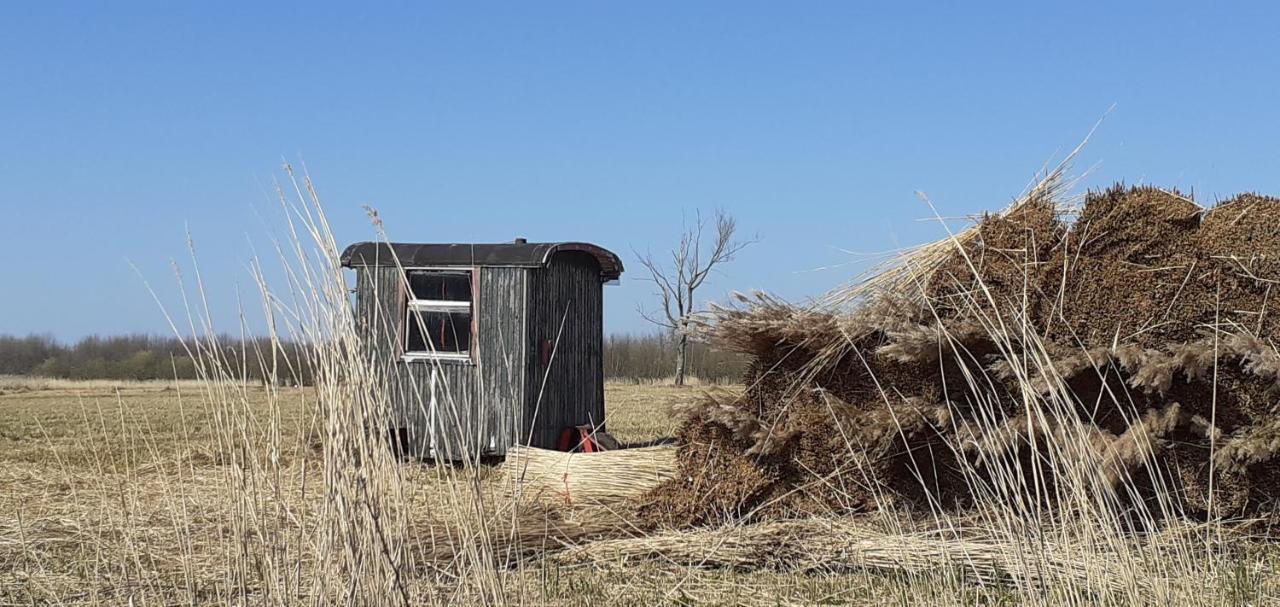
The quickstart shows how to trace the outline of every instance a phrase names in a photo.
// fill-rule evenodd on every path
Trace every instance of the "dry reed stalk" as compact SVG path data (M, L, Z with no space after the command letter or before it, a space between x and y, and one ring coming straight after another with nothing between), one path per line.
M400 467L384 441L388 422L385 370L373 364L366 354L372 349L356 326L346 278L341 267L338 247L309 176L298 176L286 165L287 181L276 188L287 237L275 243L284 278L280 284L270 285L257 258L249 266L260 295L269 341L241 339L237 359L257 362L267 380L265 400L236 372L212 316L194 245L190 246L195 287L189 292L178 273L186 329L161 305L175 334L182 339L199 377L203 404L212 412L217 459L225 491L220 509L229 542L222 542L221 568L225 578L215 592L231 602L295 603L299 600L364 605L405 605L410 602L408 573L412 568L412 539L408 533L408 493ZM304 369L313 381L302 393L308 428L289 440L283 430L280 384L296 384ZM250 334L244 309L240 309L241 338ZM304 345L291 353L287 341ZM310 457L317 441L320 458Z

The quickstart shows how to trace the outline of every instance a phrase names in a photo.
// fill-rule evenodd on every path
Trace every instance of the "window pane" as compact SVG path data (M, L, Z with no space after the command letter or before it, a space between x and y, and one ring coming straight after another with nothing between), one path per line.
M471 272L445 271L410 271L407 275L412 299L456 301L471 301Z
M471 331L471 314L467 312L409 312L407 319L407 333L406 352L425 353L435 352L446 353L464 353L470 351Z

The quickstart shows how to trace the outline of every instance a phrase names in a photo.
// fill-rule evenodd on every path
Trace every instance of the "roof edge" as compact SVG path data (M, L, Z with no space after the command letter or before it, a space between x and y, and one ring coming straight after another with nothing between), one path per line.
M613 252L591 243L579 242L565 242L561 243L554 243L544 256L542 265L545 267L549 265L554 254L562 252L585 252L595 257L601 269L601 276L602 282L608 282L619 278L624 269L621 259Z
M594 244L582 242L527 243L398 243L365 241L351 244L340 255L341 266L347 268L401 266L407 267L424 266L459 267L546 267L551 263L555 254L563 252L584 252L594 257L600 268L601 282L608 282L619 278L624 269L621 259L613 252Z

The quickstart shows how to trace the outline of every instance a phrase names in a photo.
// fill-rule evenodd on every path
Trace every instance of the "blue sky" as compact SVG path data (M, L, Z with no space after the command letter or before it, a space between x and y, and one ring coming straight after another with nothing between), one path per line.
M283 158L305 161L321 190L340 240L364 240L373 235L360 204L378 207L393 239L415 241L591 240L620 252L630 267L621 286L606 290L608 329L645 330L633 308L650 293L630 251L671 246L682 214L723 206L762 239L706 286L706 297L760 287L794 299L822 293L857 271L847 251L873 252L934 239L942 233L913 191L927 191L944 216L961 216L1006 205L1045 161L1072 148L1111 105L1116 107L1082 157L1079 168L1101 163L1086 183L1097 187L1118 179L1183 188L1208 201L1245 189L1280 193L1280 57L1273 36L1280 12L1262 3L1212 11L1210 4L1006 3L994 4L674 2L620 3L425 3L348 6L306 3L5 3L0 10L0 242L4 242L0 333L50 333L64 340L96 333L163 332L166 326L128 260L163 292L173 292L169 259L185 257L185 228L190 225L225 328L234 329L234 288L248 284L244 268L253 242L266 243L262 215L274 212L264 189Z

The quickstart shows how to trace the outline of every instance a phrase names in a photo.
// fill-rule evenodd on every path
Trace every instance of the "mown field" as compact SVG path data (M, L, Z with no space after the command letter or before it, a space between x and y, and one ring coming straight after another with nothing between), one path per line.
M244 554L236 536L269 533L263 526L295 524L278 520L307 515L299 503L315 503L321 461L305 390L285 390L274 400L260 387L249 391L262 397L244 402L247 412L257 409L260 426L243 430L268 436L276 419L281 444L295 447L269 455L281 463L278 470L311 482L280 482L282 488L240 486L215 438L225 413L209 408L197 382L166 383L71 382L9 378L0 382L0 605L63 604L221 604L241 602L256 591L230 573L246 568L304 560L309 537L300 537L297 545L281 546L275 558ZM763 571L739 572L722 568L703 569L660 563L578 566L541 560L504 575L502 596L487 596L486 602L569 605L632 604L784 605L789 604L903 604L906 596L919 596L918 582L847 572L820 575ZM670 436L675 428L669 407L700 395L700 388L610 383L606 389L609 429L623 442L642 442ZM421 489L409 498L420 515L450 509L448 491L431 466L405 462L403 472ZM424 588L416 598L422 603L448 604L451 600ZM292 508L269 512L274 491L286 493ZM1000 591L982 592L983 601L998 600Z
M0 606L44 604L125 605L312 603L304 589L308 571L324 571L316 565L323 507L323 454L309 390L249 388L240 402L224 397L217 409L209 406L199 384L90 382L0 379ZM1001 584L974 584L963 567L913 566L912 545L931 552L938 548L903 530L902 541L873 546L874 554L891 553L888 563L867 562L867 567L835 566L788 570L784 563L751 563L745 567L725 566L717 555L742 550L731 533L705 546L706 563L589 555L582 563L541 553L518 564L459 579L424 558L404 565L416 581L408 586L410 604L643 605L907 605L926 604L1011 605L1055 601ZM459 483L481 482L480 496L501 490L501 469L487 466L476 475L405 461L399 465L412 549L431 555L443 527L473 503L460 498ZM612 383L605 387L609 429L623 442L638 443L672 436L676 426L670 407L701 397L701 387ZM1267 543L1234 543L1243 548L1212 576L1215 588L1205 604L1275 604L1280 588L1274 567L1279 560ZM857 527L842 526L834 543L812 546L815 554L843 555L838 543ZM755 559L772 560L768 546L744 547ZM1156 590L1180 580L1135 580ZM1132 584L1131 572L1116 571L1116 580ZM1071 604L1092 604L1087 592Z
M0 461L9 471L26 466L71 471L82 469L100 471L106 468L130 469L139 465L173 463L200 464L202 455L211 456L215 448L215 412L206 406L199 382L146 382L76 381L17 378L0 380ZM699 388L649 383L611 382L606 387L609 432L624 443L646 442L672 436L676 427L670 411L672 405L698 397ZM304 389L282 389L280 414L283 443L301 437L316 421L304 416ZM266 389L256 389L264 402L247 404L265 406Z

